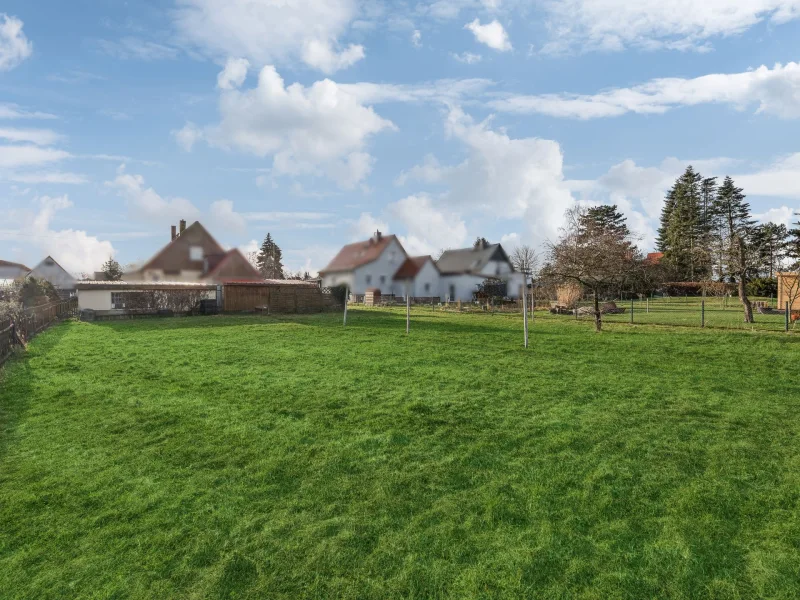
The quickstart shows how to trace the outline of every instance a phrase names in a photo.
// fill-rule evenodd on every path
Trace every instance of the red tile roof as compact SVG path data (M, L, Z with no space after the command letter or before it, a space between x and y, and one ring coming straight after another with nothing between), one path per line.
M358 242L344 246L328 265L319 274L334 272L352 271L356 268L377 260L385 249L392 241L397 239L395 235L383 235L377 240L373 237L366 241Z
M395 274L393 278L395 280L413 279L429 259L432 263L433 261L431 255L424 255L426 256L410 257L404 262Z
M652 264L659 264L664 256L664 252L653 252L647 254L646 261Z

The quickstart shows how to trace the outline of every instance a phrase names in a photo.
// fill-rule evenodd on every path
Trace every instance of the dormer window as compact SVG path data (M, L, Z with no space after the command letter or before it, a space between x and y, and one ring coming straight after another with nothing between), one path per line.
M189 252L191 261L202 261L204 257L203 254L203 248L200 246L190 246Z

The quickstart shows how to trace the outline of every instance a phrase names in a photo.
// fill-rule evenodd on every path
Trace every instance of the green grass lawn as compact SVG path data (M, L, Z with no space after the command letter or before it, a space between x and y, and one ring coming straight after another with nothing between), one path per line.
M520 317L419 312L406 338L402 311L351 311L345 330L338 315L278 317L213 317L62 324L35 338L26 356L12 360L0 375L0 598L18 598L788 598L800 597L800 336L612 324L599 336L588 321L540 319L531 327L531 348L523 350Z

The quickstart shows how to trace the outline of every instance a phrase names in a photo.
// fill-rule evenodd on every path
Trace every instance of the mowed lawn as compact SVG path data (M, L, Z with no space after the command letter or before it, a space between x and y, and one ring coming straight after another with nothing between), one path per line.
M422 312L406 338L402 311L351 311L346 329L339 315L277 317L215 317L62 324L36 338L25 357L12 360L0 375L0 598L797 598L800 594L800 336L617 325L598 335L589 321L538 319L531 329L531 348L523 350L520 317Z

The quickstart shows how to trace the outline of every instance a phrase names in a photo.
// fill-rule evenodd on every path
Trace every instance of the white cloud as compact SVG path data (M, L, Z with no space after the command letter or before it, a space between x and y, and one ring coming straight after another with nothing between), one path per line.
M393 84L362 82L351 84L337 84L340 89L352 95L360 102L366 104L391 103L409 103L436 102L448 105L455 103L465 98L480 95L494 83L490 80L481 78L470 78L466 79L445 79L411 85L405 84Z
M245 213L245 218L251 221L263 221L270 222L274 221L299 220L304 220L317 221L327 219L333 216L331 213L321 212L300 211L292 212L271 211L269 212L255 212Z
M228 90L240 87L245 81L250 64L248 60L243 58L229 58L226 63L224 69L219 74L217 80L217 84L219 88Z
M371 170L373 158L364 151L370 137L386 129L395 130L394 125L360 102L356 96L329 79L318 81L307 88L297 83L287 86L274 67L268 66L261 70L256 88L247 90L228 90L221 93L219 109L222 118L218 125L207 127L200 133L190 124L174 135L187 148L202 135L212 145L241 151L261 157L273 157L273 175L299 175L328 176L347 189L361 182Z
M14 168L36 166L59 161L71 157L69 153L65 151L51 148L43 148L30 145L0 146L0 168Z
M0 103L0 119L56 119L57 117L53 114L37 111L28 111L21 108L18 105L10 103Z
M326 73L352 64L364 56L364 48L351 44L340 53L335 50L339 45L339 38L346 34L351 24L359 16L359 3L355 0L294 0L290 2L279 0L178 0L178 8L174 13L175 21L181 40L214 58L233 56L245 57L259 67L298 59Z
M417 179L432 183L446 184L449 188L445 202L461 211L476 210L502 220L521 220L527 227L533 242L538 243L555 236L563 220L564 211L575 202L563 179L563 159L560 145L555 141L536 138L512 138L505 132L491 129L488 122L477 123L459 108L453 108L448 114L445 126L448 136L461 142L468 156L458 165L442 166L435 159L427 158L425 163L406 172L399 180L401 184Z
M49 129L29 129L7 128L0 128L0 139L5 139L14 142L29 142L41 146L46 146L51 145L63 139L63 136Z
M23 26L23 22L14 16L10 16L4 13L0 13L0 71L9 71L18 65L32 54L33 46L22 30Z
M362 212L357 220L352 223L350 229L351 238L353 241L362 240L371 237L378 229L383 233L389 233L389 223L382 219L374 217L371 213Z
M96 42L99 48L105 53L115 58L126 60L133 59L138 60L149 61L171 59L176 59L179 53L178 49L161 43L151 41L133 37L125 37L115 41L105 40L97 40Z
M184 127L179 130L172 131L172 134L175 139L177 144L185 151L190 152L195 144L203 138L203 131L192 122L187 122Z
M36 172L12 172L0 178L15 182L21 183L38 184L42 183L49 184L80 184L87 183L88 179L84 175L70 172L55 171L51 172L34 171Z
M411 38L411 42L414 47L418 48L422 46L422 35L420 30L416 29L412 32Z
M435 253L441 247L458 247L464 245L467 238L467 229L465 224L458 214L445 207L437 207L429 196L425 194L418 194L409 196L387 206L387 213L394 219L400 222L406 230L406 235L400 237L407 252L411 255L422 255Z
M244 216L234 210L233 202L226 199L213 202L210 207L209 214L212 223L230 231L243 233L247 227L247 222Z
M515 232L510 233L502 235L500 241L505 250L510 253L513 249L521 245L521 236Z
M618 116L630 112L641 114L661 114L678 107L711 103L731 105L739 111L756 104L757 112L771 114L784 118L800 118L800 63L790 62L785 65L777 64L771 69L763 65L757 69L740 73L707 75L692 79L670 78L655 79L643 84L628 88L617 88L590 95L565 94L523 95L508 95L490 102L490 106L496 110L525 114L539 113L551 116L584 119Z
M323 73L330 74L353 65L365 57L364 47L360 45L351 44L341 52L337 52L332 46L330 41L310 40L305 44L303 51L302 58L306 64L323 72Z
M11 216L16 228L7 230L0 228L0 240L8 240L28 245L32 249L25 254L31 258L31 262L40 260L44 255L51 255L68 271L74 274L93 271L99 268L104 261L115 252L111 242L98 239L82 230L67 229L63 230L53 230L52 222L57 212L71 208L73 204L66 195L56 197L42 196L33 199L28 209L11 211Z
M785 205L778 208L771 208L763 213L757 214L753 214L753 218L754 218L761 223L774 223L780 225L784 225L791 228L792 225L798 221L798 214L800 214L800 209L793 209Z
M800 153L795 153L775 160L771 165L754 172L732 175L737 185L743 188L748 195L756 195L800 199Z
M481 61L482 57L481 55L469 52L464 52L460 54L453 53L452 56L455 60L468 64L473 64Z
M583 51L618 51L631 46L646 49L709 50L708 39L739 34L763 21L773 24L780 24L800 17L800 0L707 0L698 3L692 0L639 0L632 2L625 0L554 0L544 4L549 14L547 24L551 32L552 41L544 46L543 53L556 53L574 50Z
M505 30L500 21L494 20L484 25L481 24L479 19L474 20L463 27L471 31L477 41L495 50L503 52L512 50L512 46Z
M127 173L123 164L118 170L117 177L112 181L106 182L107 186L115 190L119 196L126 200L131 216L138 219L161 222L183 219L192 220L200 214L197 208L188 200L180 197L170 198L165 198L160 195L151 187L146 187L144 179L141 175Z

